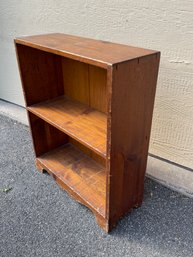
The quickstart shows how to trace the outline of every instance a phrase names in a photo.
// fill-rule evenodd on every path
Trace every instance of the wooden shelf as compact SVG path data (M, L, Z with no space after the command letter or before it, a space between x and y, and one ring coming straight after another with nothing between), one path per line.
M107 122L107 118L106 114L89 107L86 105L76 101L74 101L63 96L44 102L39 103L29 107L27 107L28 110L52 125L59 129L100 155L105 158L106 156L106 138Z
M59 184L62 184L62 187L67 187L67 192L73 192L72 194L77 196L79 200L98 213L104 217L105 217L105 210L106 184L106 180L105 167L97 163L86 155L84 154L78 149L70 144L66 144L47 153L42 156L37 158L37 165L51 173Z
M17 38L15 44L22 83L32 136L37 165L40 171L45 170L52 174L58 184L78 201L90 208L93 212L99 225L108 232L116 225L117 221L132 209L141 206L143 198L144 180L146 168L153 110L160 56L158 51L151 50L63 34L54 33L52 34L40 35Z

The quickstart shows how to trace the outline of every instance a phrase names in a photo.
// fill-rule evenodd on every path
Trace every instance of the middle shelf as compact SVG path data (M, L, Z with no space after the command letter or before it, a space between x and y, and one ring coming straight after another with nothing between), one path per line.
M27 107L27 110L38 116L40 118L47 122L68 135L95 152L101 156L105 158L106 156L106 152L107 120L107 115L88 106L77 101L75 101L64 96L61 96L56 98L30 106Z

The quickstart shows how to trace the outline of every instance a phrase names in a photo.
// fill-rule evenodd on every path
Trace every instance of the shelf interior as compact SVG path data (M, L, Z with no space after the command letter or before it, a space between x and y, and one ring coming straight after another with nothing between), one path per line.
M108 99L107 80L107 70L88 64L36 49L28 46L17 44L17 50L21 73L22 81L29 118L33 141L38 167L43 168L53 175L62 187L90 208L101 214L105 218L106 180L106 176L107 128Z
M17 44L17 49L21 72L23 88L24 88L26 104L28 110L47 122L64 132L101 156L106 158L107 124L108 103L107 76L107 70L95 66L70 59L26 46Z
M27 107L28 110L47 122L64 132L71 137L75 139L103 157L106 157L106 142L107 118L106 114L96 110L86 105L74 100L68 98L64 96L62 96L48 101L39 103L29 107Z
M105 168L86 155L76 147L69 143L48 152L37 158L37 162L40 162L42 167L50 173L52 173L54 176L64 188L67 187L67 191L73 192L74 196L83 200L86 205L99 213L105 218L105 209L106 187L106 181Z

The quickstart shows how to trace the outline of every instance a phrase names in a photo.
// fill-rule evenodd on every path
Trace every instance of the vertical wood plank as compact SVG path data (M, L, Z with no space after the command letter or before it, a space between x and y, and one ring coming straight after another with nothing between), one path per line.
M89 65L89 77L90 95L90 106L102 112L107 113L107 71L104 69L91 65Z
M88 70L88 64L82 63L78 61L73 60L66 58L62 58L63 81L64 87L64 93L65 95L78 101L89 105L89 89Z
M152 117L158 70L159 62L159 54L155 54L155 55L144 57L116 65L113 70L113 74L111 114L111 141L110 164L110 179L109 212L110 227L122 216L134 207L141 205L143 197L144 181L144 177L146 168L148 148L150 135Z

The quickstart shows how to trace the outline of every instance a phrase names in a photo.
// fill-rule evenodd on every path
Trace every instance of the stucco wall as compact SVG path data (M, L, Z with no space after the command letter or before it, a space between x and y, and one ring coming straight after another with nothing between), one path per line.
M67 0L63 1L59 0L35 0L31 1L23 0L0 0L0 98L22 105L24 104L19 75L17 67L13 42L13 38L17 36L53 32L61 32L117 42L153 49L160 50L162 54L154 114L150 148L149 152L153 154L193 169L193 0L169 0L145 0L141 1L101 0Z

